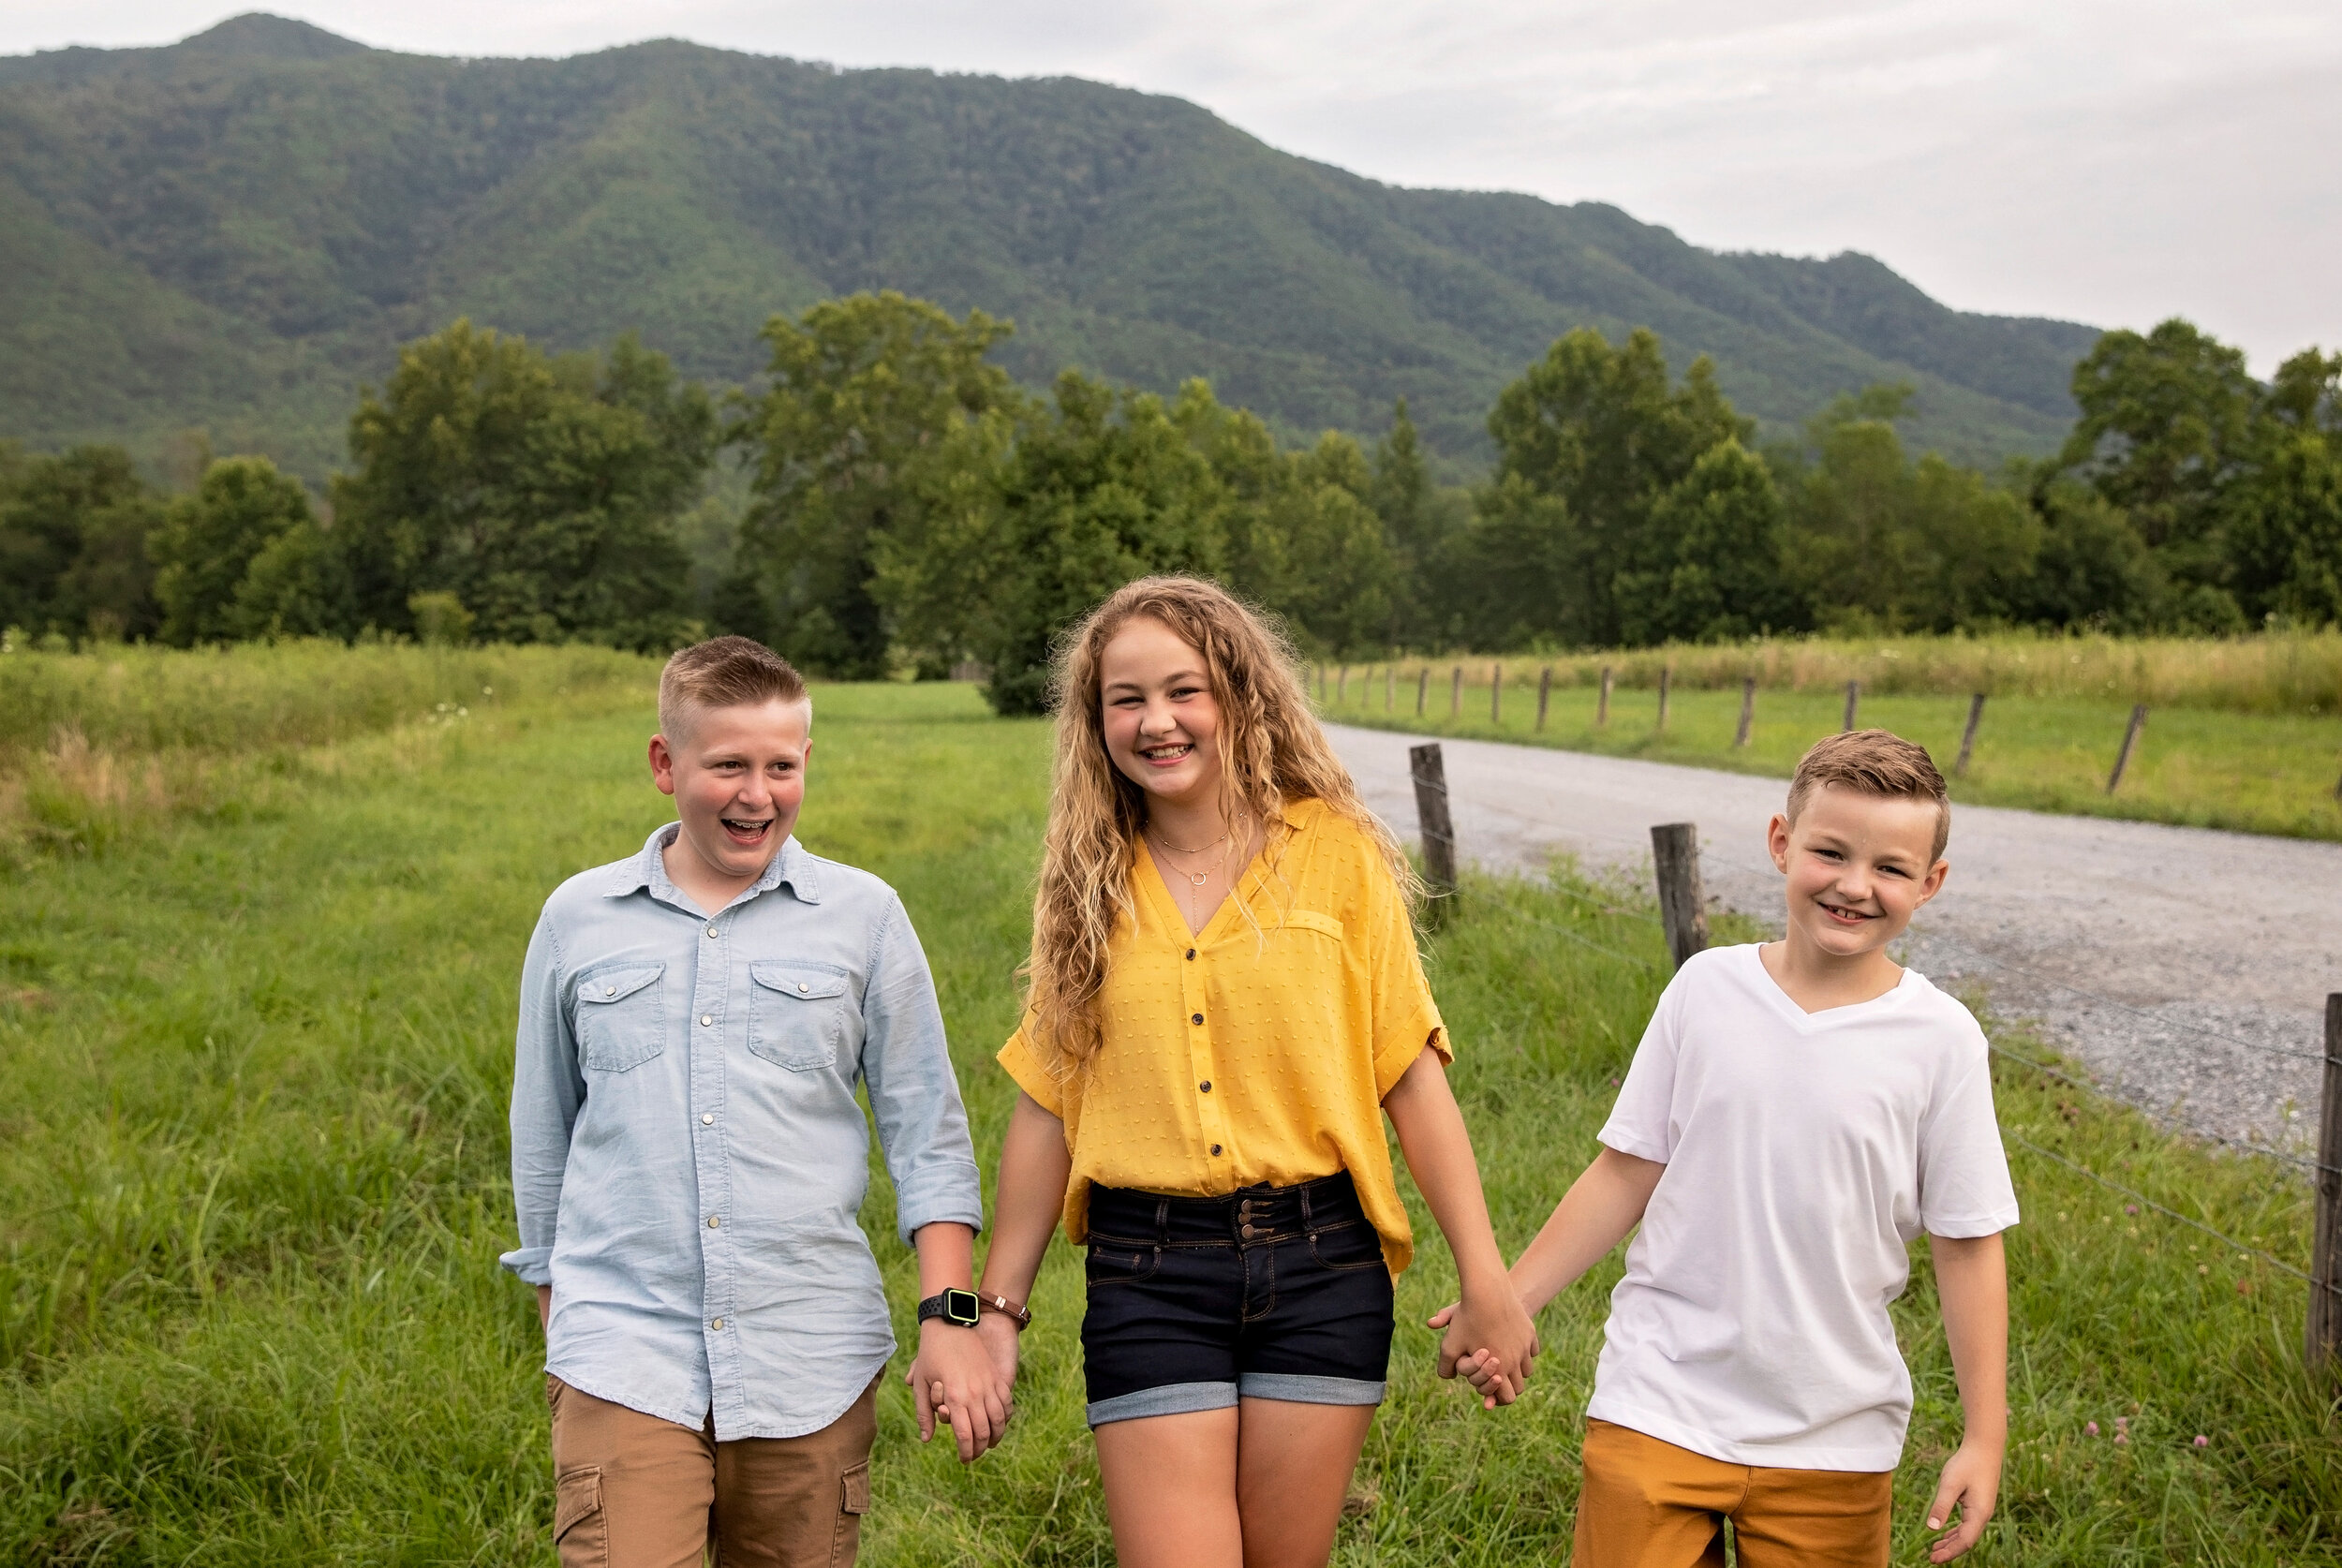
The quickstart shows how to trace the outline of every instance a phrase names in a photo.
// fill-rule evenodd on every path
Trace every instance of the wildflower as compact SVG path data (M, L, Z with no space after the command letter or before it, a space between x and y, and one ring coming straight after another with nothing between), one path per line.
M493 688L489 686L483 686L482 688L482 696L493 696Z
M2199 1265L2199 1275L2208 1275L2209 1271L2208 1265Z
M2115 1434L2113 1441L2117 1445L2127 1445L2129 1440L2127 1432L2119 1430Z
M2094 1438L2099 1435L2100 1429L2097 1423L2093 1420L2085 1423L2084 1432L2086 1436Z
M2140 1211L2136 1205L2125 1205L2125 1211L2127 1215L2136 1216Z
M2193 1446L2199 1449L2209 1447L2209 1439L2206 1434L2196 1434L2193 1440Z
M2241 1279L2236 1281L2236 1289L2239 1294L2249 1294L2251 1290L2251 1282L2247 1280Z

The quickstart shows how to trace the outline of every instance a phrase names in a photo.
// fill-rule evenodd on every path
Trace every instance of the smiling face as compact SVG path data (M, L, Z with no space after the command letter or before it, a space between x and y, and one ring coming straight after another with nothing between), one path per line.
M1949 864L1934 857L1942 808L1933 801L1869 795L1835 783L1815 788L1801 803L1795 821L1777 814L1770 826L1770 847L1775 865L1786 875L1788 941L1826 959L1854 960L1876 954L1905 930L1916 910L1941 889Z
M755 705L691 706L678 734L653 736L649 759L659 789L674 797L681 827L668 858L670 874L686 892L737 892L760 877L793 827L802 805L806 762L809 752L809 703L775 701Z
M1117 769L1149 793L1149 802L1194 807L1216 801L1220 787L1219 711L1201 654L1163 622L1148 615L1134 616L1104 644L1099 662L1103 729L1108 757Z

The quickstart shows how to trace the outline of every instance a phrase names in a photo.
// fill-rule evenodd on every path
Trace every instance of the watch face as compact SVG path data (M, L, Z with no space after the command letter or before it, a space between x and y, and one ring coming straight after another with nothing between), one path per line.
M972 1291L947 1288L943 1293L943 1315L947 1322L966 1326L973 1326L979 1322L980 1299Z

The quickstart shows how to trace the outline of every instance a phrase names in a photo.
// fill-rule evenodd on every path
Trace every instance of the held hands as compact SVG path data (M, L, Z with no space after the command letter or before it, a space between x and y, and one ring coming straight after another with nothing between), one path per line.
M905 1380L912 1390L922 1442L931 1440L941 1420L951 1427L962 1463L970 1463L1002 1440L1013 1410L1013 1387L1016 1359L1014 1324L986 1313L973 1329L932 1318L920 1325L920 1344ZM1006 1345L999 1345L996 1326L1007 1330Z
M1998 1449L1964 1442L1945 1466L1926 1519L1928 1530L1941 1529L1957 1513L1957 1526L1930 1545L1930 1561L1939 1564L1950 1561L1976 1545L1994 1511L2002 1467L2002 1454Z
M1485 1410L1513 1403L1526 1388L1540 1345L1534 1325L1507 1281L1501 1280L1482 1290L1465 1289L1460 1301L1445 1308L1428 1320L1429 1326L1445 1330L1439 1351L1437 1373L1444 1378L1463 1376L1482 1398Z

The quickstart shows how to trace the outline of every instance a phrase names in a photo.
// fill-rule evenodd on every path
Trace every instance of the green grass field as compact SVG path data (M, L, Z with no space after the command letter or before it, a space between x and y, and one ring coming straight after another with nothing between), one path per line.
M2262 712L2183 703L2154 707L2116 794L2105 790L2129 719L2133 697L2082 690L2077 683L2040 692L1989 695L1967 774L1950 780L1958 801L2325 839L2342 839L2342 714L2330 707ZM1420 733L1503 740L1787 777L1806 747L1843 727L1844 685L1760 688L1747 747L1734 745L1742 698L1739 676L1716 686L1673 685L1665 726L1660 728L1655 670L1622 660L1606 723L1598 724L1598 667L1584 658L1556 661L1545 728L1535 728L1541 661L1504 660L1505 688L1491 717L1491 659L1451 657L1329 672L1322 711L1328 719ZM1969 706L1964 690L1887 689L1865 683L1857 723L1890 729L1927 747L1949 776L1957 758ZM1454 702L1453 670L1465 672L1460 701Z
M549 1563L550 1484L533 1306L494 1261L510 1243L505 1116L515 970L539 902L564 875L630 851L666 813L642 765L651 666L633 677L335 741L269 773L262 809L129 816L108 836L23 849L0 884L0 1563ZM2011 1151L2027 1221L2013 1234L2015 1426L2003 1516L1977 1561L1997 1563L2342 1563L2342 1414L2299 1368L2304 1287L2019 1148ZM1013 1097L989 1055L1010 1026L1044 801L1045 729L990 718L966 686L822 688L806 843L880 872L902 891L933 960L986 1170ZM1457 1074L1506 1249L1521 1246L1581 1162L1663 979L1664 953L1647 909L1575 884L1474 883L1429 957L1461 1051ZM1547 1357L1525 1404L1491 1416L1431 1375L1422 1316L1449 1296L1453 1275L1436 1241L1402 1282L1393 1397L1377 1422L1339 1557L1344 1564L1510 1564L1565 1557L1579 1418L1614 1264L1546 1313ZM1013 1439L971 1472L916 1443L903 1390L887 1384L866 1561L882 1564L1110 1562L1081 1402L1078 1260L1060 1245L1043 1274ZM2170 1141L2128 1113L2018 1072L2000 1084L2008 1128L2302 1265L2308 1192L2273 1169ZM1956 1404L1922 1250L1898 1320L1920 1393L1909 1457L1899 1481L1898 1561L1920 1561L1918 1510L1956 1430ZM867 1214L907 1341L912 1260L893 1239L882 1176Z

